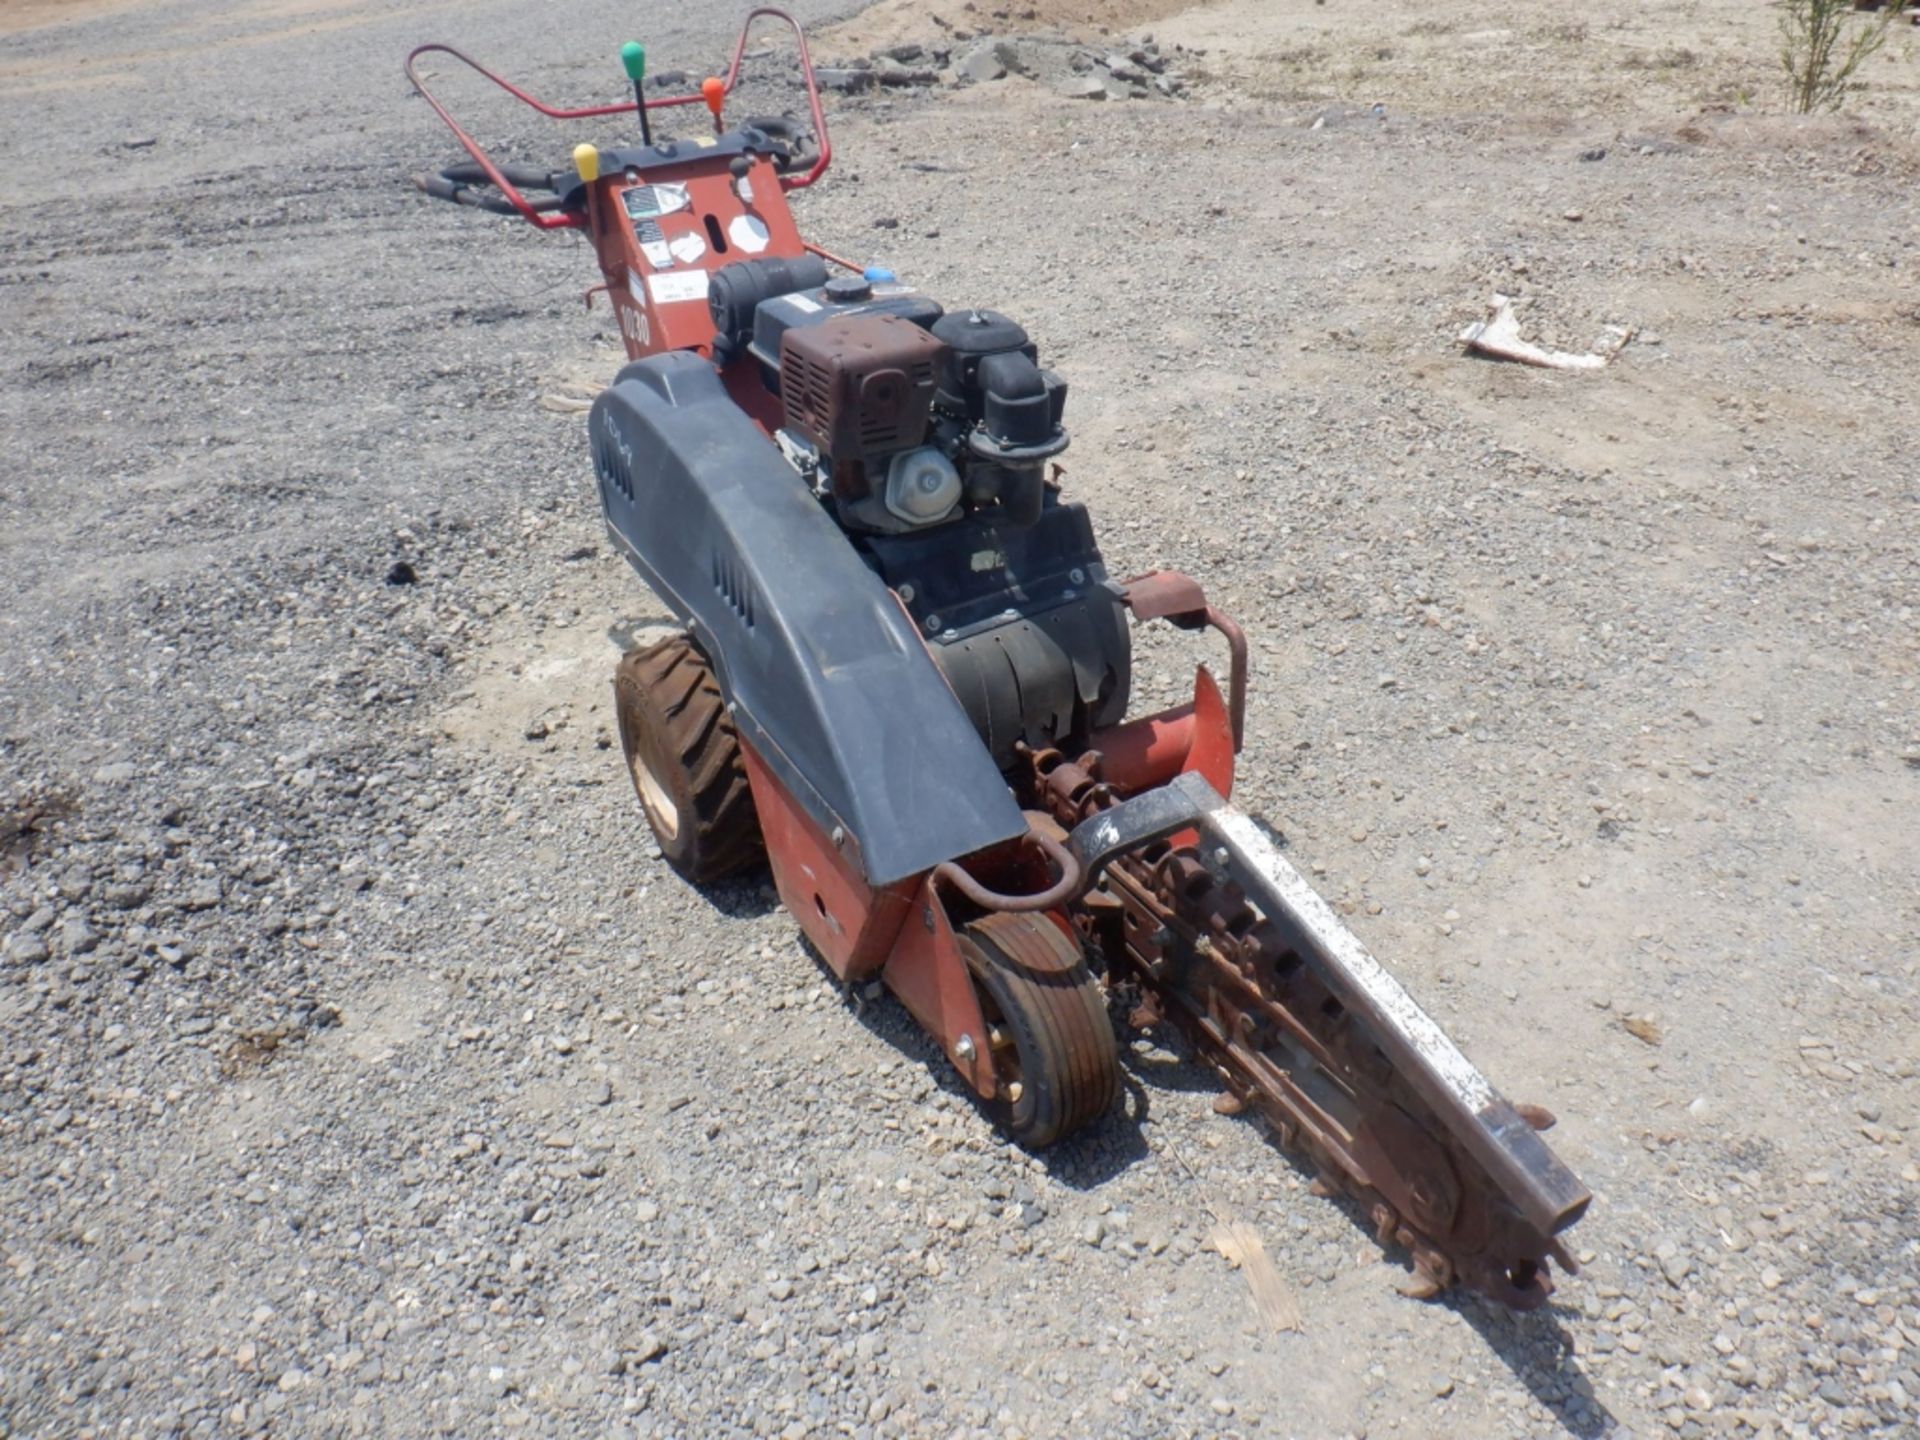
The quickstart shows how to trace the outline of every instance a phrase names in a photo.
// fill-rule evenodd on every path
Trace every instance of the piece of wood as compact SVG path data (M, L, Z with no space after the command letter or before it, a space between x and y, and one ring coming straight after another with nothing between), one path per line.
M1257 1312L1273 1332L1299 1331L1303 1328L1301 1314L1293 1294L1273 1265L1258 1234L1250 1224L1216 1215L1217 1224L1212 1237L1214 1246L1223 1257L1246 1277Z

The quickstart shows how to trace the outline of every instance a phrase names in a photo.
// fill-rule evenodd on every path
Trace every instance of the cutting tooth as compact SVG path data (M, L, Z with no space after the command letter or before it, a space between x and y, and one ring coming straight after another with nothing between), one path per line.
M1433 1299L1441 1293L1444 1287L1430 1275L1420 1271L1405 1282L1395 1287L1398 1293L1408 1298L1423 1301Z

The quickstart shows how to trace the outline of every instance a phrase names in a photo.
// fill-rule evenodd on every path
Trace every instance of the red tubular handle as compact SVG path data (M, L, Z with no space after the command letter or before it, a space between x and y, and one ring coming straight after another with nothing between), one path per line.
M456 49L440 43L428 43L415 48L407 57L404 68L409 81L451 131L462 146L524 219L541 229L578 228L582 222L571 215L559 212L543 214L535 209L518 188L509 181L485 150L471 137L427 87L416 68L419 57L433 53L445 54L466 65L533 108L556 118L573 118L580 115L613 113L631 107L619 106L597 110L564 112L552 109Z
M473 159L524 219L542 229L577 228L584 222L569 213L539 213L429 89L416 68L423 55L440 53L460 62L540 114L555 120L574 120L630 113L634 106L629 102L576 107L551 106L453 47L437 42L417 46L407 57L404 68L407 78ZM812 185L827 169L831 160L831 144L810 53L801 26L789 13L774 7L757 7L746 16L725 83L725 92L731 95L739 79L752 26L763 16L783 22L793 30L805 83L819 154L805 176L784 176L779 180L784 191ZM645 100L647 110L704 102L704 97L698 92Z
M750 11L744 22L725 84L726 93L731 94L738 80L752 27L759 18L766 17L782 22L792 29L807 91L812 122L819 149L815 163L803 177L782 176L780 182L783 190L803 188L812 184L824 174L831 162L831 144L817 81L804 33L799 23L788 13L775 7L761 6ZM675 98L675 104L700 99L697 95Z

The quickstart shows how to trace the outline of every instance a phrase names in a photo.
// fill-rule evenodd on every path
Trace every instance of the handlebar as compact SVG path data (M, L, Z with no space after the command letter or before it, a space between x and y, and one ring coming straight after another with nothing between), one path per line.
M555 120L589 119L633 112L633 102L572 107L549 105L452 46L434 42L416 47L407 57L403 70L410 82L468 153L479 172L471 182L454 178L451 171L468 167L450 167L438 177L416 177L416 183L429 194L501 213L517 214L540 229L580 227L584 218L559 208L558 201L529 201L520 187L547 188L529 179L523 167L500 167L428 88L417 67L422 56L439 53L456 60L542 115ZM805 175L781 175L782 190L802 189L818 180L831 163L831 145L819 90L805 36L798 22L787 12L763 5L748 12L722 90L729 96L737 86L754 22L766 17L784 22L793 31L819 151ZM702 93L691 93L646 99L647 111L705 102ZM496 198L464 189L469 185L488 184L500 191Z

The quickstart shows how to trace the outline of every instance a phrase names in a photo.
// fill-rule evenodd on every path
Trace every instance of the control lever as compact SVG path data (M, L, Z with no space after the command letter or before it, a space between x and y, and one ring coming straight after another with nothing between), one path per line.
M639 42L630 40L624 43L621 50L622 64L633 85L636 102L636 107L643 144L652 146L647 106L643 91L646 57L644 48Z

